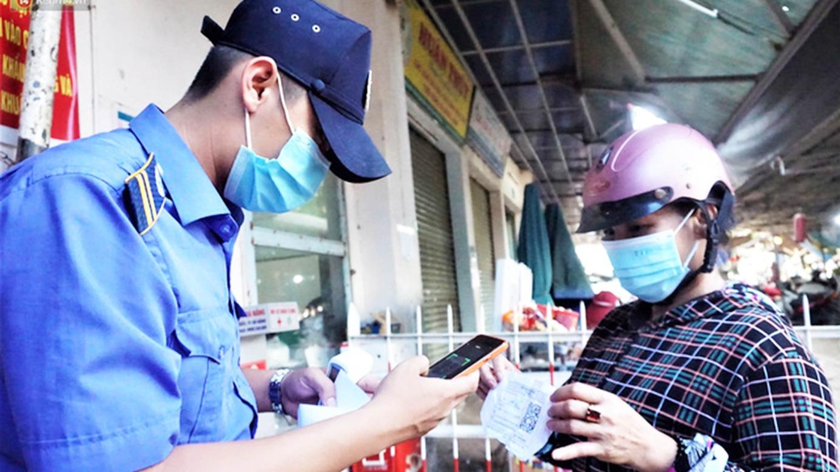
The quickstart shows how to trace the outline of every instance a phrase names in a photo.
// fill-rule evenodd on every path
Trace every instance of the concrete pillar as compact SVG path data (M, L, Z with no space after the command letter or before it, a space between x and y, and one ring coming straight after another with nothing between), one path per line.
M511 254L509 249L511 244L506 226L506 215L505 200L501 191L493 191L489 193L490 202L491 224L494 254L496 259L507 258L513 258L516 256Z
M324 0L326 5L369 27L373 32L372 81L372 94L370 108L366 116L365 127L393 171L391 175L376 182L360 185L344 184L347 212L348 244L353 302L363 320L371 313L391 308L395 322L399 322L408 330L414 330L415 310L422 300L422 288L410 148L401 36L399 7L392 2L377 0L361 2L357 0Z
M461 330L467 332L477 332L480 320L480 276L478 266L478 258L476 248L471 189L471 179L468 159L471 152L468 148L464 147L459 154L447 154L446 158L448 186L451 212L458 291L460 310Z
M49 146L52 121L57 63L61 26L62 10L48 6L44 7L40 2L33 2L31 9L30 31L23 88L17 152L17 162L43 151Z

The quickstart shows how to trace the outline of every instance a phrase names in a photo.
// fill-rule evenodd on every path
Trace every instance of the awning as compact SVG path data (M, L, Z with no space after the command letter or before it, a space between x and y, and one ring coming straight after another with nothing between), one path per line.
M588 299L594 296L587 277L575 250L574 245L562 212L558 204L551 204L547 206L545 214L552 262L552 281L551 292L553 297L557 299Z
M553 305L550 291L552 280L552 268L548 232L540 200L540 193L536 184L528 184L525 189L522 218L519 236L519 244L517 252L519 261L527 265L533 273L533 298L537 303Z

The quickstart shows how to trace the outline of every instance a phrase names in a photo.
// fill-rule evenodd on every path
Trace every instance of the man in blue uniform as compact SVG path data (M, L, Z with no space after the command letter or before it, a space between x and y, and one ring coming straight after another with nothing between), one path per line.
M299 403L334 402L334 387L321 370L246 372L239 367L238 317L243 313L230 292L228 275L234 242L243 218L242 209L280 213L298 207L314 195L328 170L347 181L362 183L386 176L390 170L362 127L370 89L370 30L310 0L245 0L236 8L224 29L206 17L202 31L214 45L186 96L166 114L152 104L132 121L129 130L118 130L60 146L19 164L0 179L0 471L255 470L335 471L391 445L429 430L477 387L477 376L448 382L421 377L429 363L424 357L405 362L383 381L371 403L359 411L317 425L259 441L237 441L254 437L258 411L278 411L295 416Z

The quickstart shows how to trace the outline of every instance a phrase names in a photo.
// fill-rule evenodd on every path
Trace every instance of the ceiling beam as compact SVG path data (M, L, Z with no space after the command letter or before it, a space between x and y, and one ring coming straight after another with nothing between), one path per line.
M645 83L646 75L643 66L634 52L606 6L603 0L588 0L591 5L595 10L597 15L602 23L606 28L609 34L625 58L639 83Z
M835 136L840 132L840 110L837 110L830 116L812 130L798 141L787 151L787 155L794 156L804 154L813 149L818 147L822 142Z
M596 141L604 141L605 137L617 129L627 121L626 113L623 117L617 120L608 128L596 138Z
M526 129L525 132L526 134L533 133L555 133L555 131L558 135L565 136L573 137L576 139L580 140L577 136L581 130L577 128L559 129L555 127L554 129L550 128L538 128ZM516 135L521 134L518 132L512 132L511 135Z
M512 9L521 39L529 63L536 79L538 85L541 101L548 117L549 124L551 129L555 144L567 173L569 173L569 168L563 148L554 121L553 117L549 111L550 107L543 83L536 65L536 61L533 54L521 14L516 0L510 0L509 3ZM569 178L569 183L572 183L571 178Z
M585 119L586 129L591 137L595 137L598 136L598 132L596 128L589 109L588 102L586 97L583 93L579 93L579 99L581 106Z
M650 84L687 84L710 83L748 82L753 82L761 79L761 74L740 74L738 75L704 76L688 76L666 77L647 77L646 82Z
M572 87L576 86L576 79L571 75L562 75L558 74L542 76L542 78L535 70L537 80L531 81L511 82L503 83L502 86L506 88L514 87L533 86L538 86L541 84L555 84L566 85Z
M782 71L824 19L829 12L836 6L838 0L820 0L809 13L799 30L777 56L759 80L753 87L724 125L718 132L713 141L716 146L724 142L731 136L735 127L753 108Z
M586 125L590 136L594 139L599 134L591 115L587 98L585 92L581 89L580 85L583 81L582 60L581 53L578 16L577 0L569 0L570 9L571 9L575 59L575 71L578 87L576 87L579 101L584 115ZM592 165L592 156L590 147L586 145L587 153L587 157L590 168Z
M582 110L578 107L552 107L547 110L552 113L559 112L576 112ZM521 113L525 114L530 113L542 113L545 111L542 107L538 109L518 109L512 110L517 114ZM497 114L508 115L509 113L506 109L501 111L497 111Z
M439 30L446 40L461 63L473 84L478 87L479 83L461 53L455 46L455 41L447 29L429 0L421 0L432 18L439 28ZM528 161L528 159L516 142L512 139L512 144L511 155L515 161L523 166L534 175L538 182L550 182L546 173L543 180L535 171ZM549 193L548 185L538 185L539 190L545 198L550 199L553 193L556 200L556 192ZM531 146L530 150L533 156L537 156L536 152Z
M555 41L551 41L532 43L529 45L534 49L550 47L566 46L572 44L572 40L557 40ZM483 51L488 54L494 53L516 51L520 51L525 49L524 45L520 44L518 45L503 46L490 48L483 48ZM480 54L478 50L462 51L463 56L472 56Z
M774 19L780 28L786 32L791 37L795 32L796 28L793 24L790 19L784 11L779 5L776 0L764 0L772 14Z
M513 108L508 98L504 92L500 82L485 53L481 48L481 44L469 20L457 0L451 0L451 4L458 15L467 33L474 45L478 48L479 56L489 75L507 110L512 113ZM550 179L538 155L531 144L530 140L526 139L525 143L536 165L536 170L532 170L539 182L547 185L539 185L547 200L554 202L559 201L555 190L550 183ZM453 46L456 44L432 5L430 0L421 0L450 44L466 69L470 70L466 65L463 55ZM513 114L512 119L521 133L525 130L517 116ZM475 85L479 83L470 71L470 76ZM514 141L514 145L518 147L518 144ZM525 157L524 153L519 152Z
M508 0L457 0L461 3L468 6L473 5L500 3L506 2ZM452 9L454 5L448 4L441 4L435 8L442 9Z

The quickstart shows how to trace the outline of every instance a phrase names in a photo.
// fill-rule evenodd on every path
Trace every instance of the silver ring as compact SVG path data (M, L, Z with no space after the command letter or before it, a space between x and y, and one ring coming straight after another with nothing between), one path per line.
M294 21L296 22L300 20L300 18L298 14L292 14L291 17L292 21Z
M279 14L283 11L282 10L279 6L275 6L272 10L274 14Z
M318 25L314 25L313 24L312 29L315 33L319 33L321 30L320 26Z

